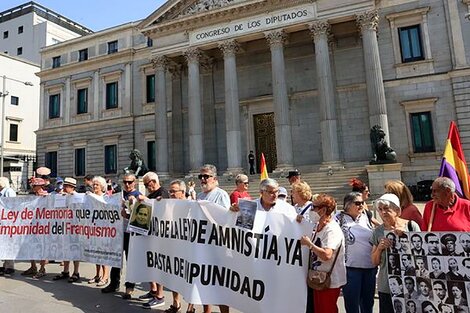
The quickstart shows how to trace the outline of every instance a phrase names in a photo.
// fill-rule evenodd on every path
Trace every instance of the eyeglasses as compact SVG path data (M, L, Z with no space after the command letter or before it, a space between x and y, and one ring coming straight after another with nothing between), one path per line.
M354 201L353 203L357 206L361 206L365 204L365 202L363 201Z
M135 182L134 180L130 181L125 181L124 179L123 183L126 184L131 184Z
M207 180L212 177L214 177L213 175L203 174L199 174L198 177L199 180L203 180L201 179Z
M167 191L171 194L174 194L178 192L182 192L182 190L171 190Z

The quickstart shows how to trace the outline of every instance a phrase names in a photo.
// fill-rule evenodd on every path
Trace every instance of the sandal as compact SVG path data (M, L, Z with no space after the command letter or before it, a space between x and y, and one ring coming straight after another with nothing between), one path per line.
M102 280L104 279L100 279L98 283L97 284L98 287L100 287L104 286L108 284L108 279Z
M25 271L22 273L20 274L23 276L33 276L37 274L38 273L37 268L29 267L31 268L29 268Z
M91 279L88 280L88 284L98 283L101 279L101 277L97 275Z
M80 277L79 273L73 273L73 274L68 280L69 283L73 283L78 281L80 278Z
M53 278L54 281L59 280L66 279L70 277L69 272L61 272L60 274L54 277Z
M44 270L39 270L33 277L33 279L38 279L44 277L46 275L46 271L43 269Z

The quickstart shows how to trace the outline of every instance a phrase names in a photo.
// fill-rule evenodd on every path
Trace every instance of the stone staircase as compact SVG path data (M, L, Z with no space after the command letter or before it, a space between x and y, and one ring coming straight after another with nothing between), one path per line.
M349 184L349 180L354 177L356 177L368 184L368 179L365 167L351 167L343 170L339 170L328 173L328 171L307 171L301 170L302 174L302 180L307 182L311 186L313 193L326 193L333 196L337 201L339 206L341 205L345 194L351 191L351 187ZM235 187L234 177L226 176L221 176L219 179L219 186L230 194ZM257 197L259 194L259 183L260 179L259 173L255 175L249 175L250 182L249 192L253 197ZM290 193L290 187L285 174L273 173L268 176L277 180L281 186L285 187Z

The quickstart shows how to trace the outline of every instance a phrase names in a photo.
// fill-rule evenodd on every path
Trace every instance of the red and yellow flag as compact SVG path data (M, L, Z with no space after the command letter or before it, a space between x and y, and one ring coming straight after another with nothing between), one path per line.
M261 153L260 171L261 172L260 179L261 181L267 178L269 178L268 175L266 164L265 160L264 153Z

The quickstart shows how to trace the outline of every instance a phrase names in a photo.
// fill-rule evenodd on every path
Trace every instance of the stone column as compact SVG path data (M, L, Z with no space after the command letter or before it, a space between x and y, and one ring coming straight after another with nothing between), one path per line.
M336 163L340 161L336 112L335 93L331 66L330 61L328 38L331 28L330 24L325 21L318 21L309 25L312 37L314 41L315 47L316 68L320 103L320 116L321 136L323 159L323 163Z
M156 56L152 61L155 71L155 119L156 159L156 168L158 175L164 178L169 177L168 146L168 137L167 114L167 105L166 82L166 72L168 64L168 59L164 56Z
M236 54L239 49L239 44L234 40L229 40L219 44L219 48L222 50L224 57L224 72L225 94L225 112L226 132L227 158L228 166L226 174L236 174L242 172L241 141L240 120L240 113L237 76L236 59Z
M200 83L200 59L202 56L202 52L196 48L190 48L184 52L184 55L188 64L188 112L189 142L190 168L190 172L194 173L199 172L199 168L203 165L204 159L203 132L203 122L201 98Z
M375 11L369 11L356 15L356 21L361 33L363 46L366 75L366 81L369 109L369 116L370 128L375 125L381 126L385 133L387 141L390 145L386 102L379 50L377 36L377 30L379 19L378 13Z
M276 171L281 171L291 169L293 165L292 136L291 131L289 108L289 101L287 93L287 87L285 75L285 64L283 47L286 39L286 35L284 31L280 30L277 30L266 33L265 36L271 49L273 99L274 111L277 158L277 166Z
M45 83L41 81L40 86L40 107L39 112L40 116L39 121L39 128L42 129L48 119L48 114L47 116L48 108L48 98L46 98Z
M63 101L64 105L64 111L60 113L63 116L63 120L66 126L70 123L71 107L71 78L70 76L66 78L65 83L64 97Z

